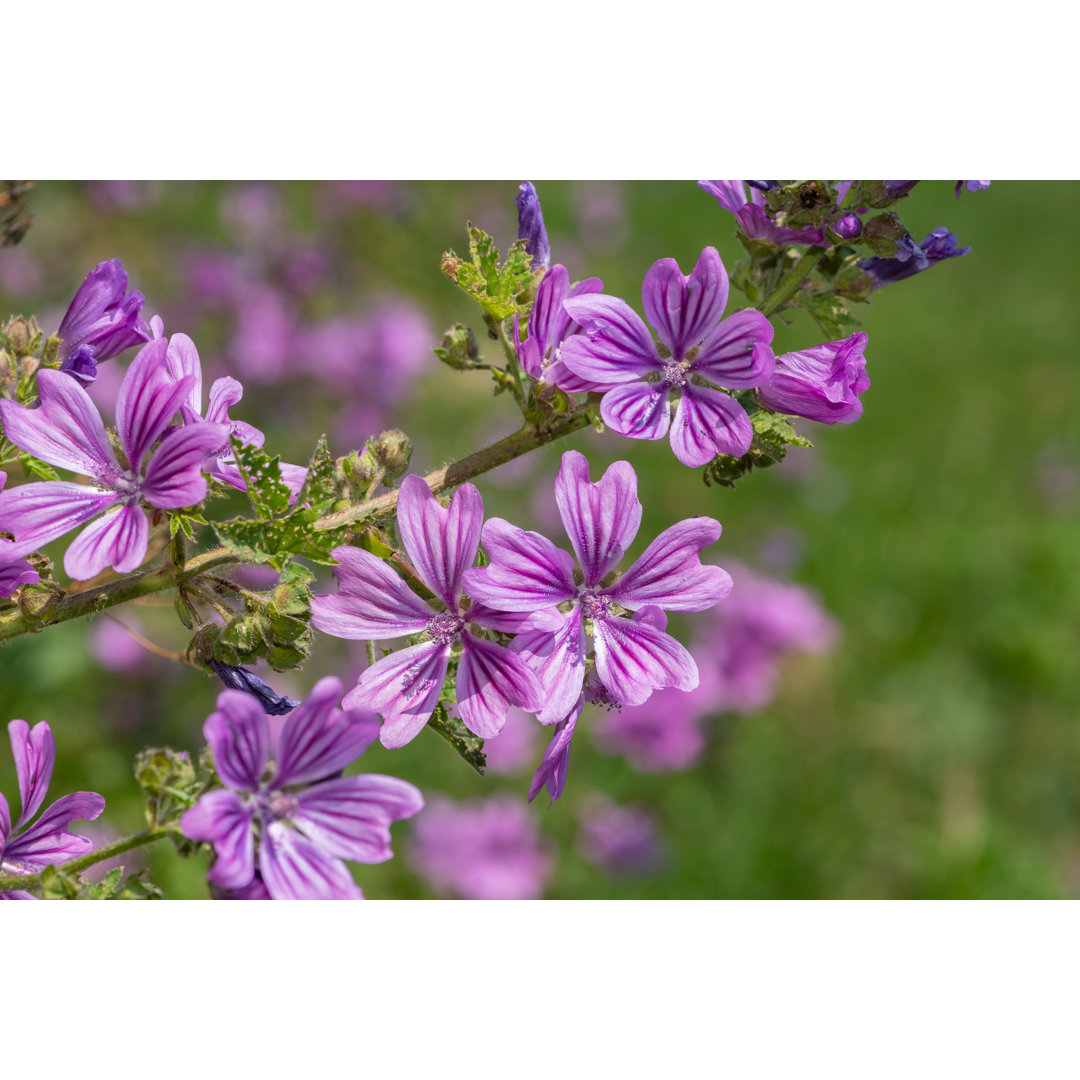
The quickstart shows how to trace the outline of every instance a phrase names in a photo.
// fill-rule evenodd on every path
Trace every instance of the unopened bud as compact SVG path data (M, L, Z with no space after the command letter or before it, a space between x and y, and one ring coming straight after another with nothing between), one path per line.
M479 346L474 331L469 327L459 324L454 324L444 334L441 347L434 350L438 358L446 365L457 370L463 370L473 367L480 354Z
M406 434L398 429L391 429L382 433L371 447L380 465L385 468L385 479L392 479L403 474L408 469L412 449L411 442Z
M24 317L20 316L11 319L3 330L6 337L8 346L15 356L22 356L28 354L31 350L31 344L33 336L30 325Z
M845 241L859 237L862 231L862 225L858 216L854 213L848 213L838 220L832 227L834 232Z

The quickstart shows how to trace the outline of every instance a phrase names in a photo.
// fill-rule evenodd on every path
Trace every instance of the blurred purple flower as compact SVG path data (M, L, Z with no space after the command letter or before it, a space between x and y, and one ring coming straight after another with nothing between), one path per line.
M772 376L757 389L757 397L768 409L785 414L800 416L825 424L852 423L861 417L864 408L858 395L870 388L864 352L869 338L865 332L855 332L848 338L777 356Z
M742 180L702 180L697 182L698 187L715 197L722 207L733 213L746 236L751 239L763 240L776 245L797 244L826 245L828 241L820 229L809 227L795 229L777 225L767 211L763 192L756 186L750 186L749 200Z
M825 652L834 646L839 630L812 593L803 587L766 578L739 564L731 565L734 587L726 602L715 612L705 633L694 642L695 650L710 657L711 672L708 693L702 695L702 707L711 714L728 711L750 713L764 708L771 700L780 663L788 654L795 652Z
M498 735L485 740L484 747L488 771L495 774L514 774L526 768L535 758L537 727L527 713L517 708L512 708L507 711L506 723Z
M991 184L990 180L966 180L956 182L955 191L955 196L959 199L961 191L965 188L969 191L973 192L988 189Z
M970 246L957 248L957 237L944 227L938 227L928 234L920 244L916 244L909 235L899 242L899 250L896 256L886 258L878 257L860 261L858 265L874 280L873 289L908 278L943 260L966 255L972 250Z
M141 626L136 618L128 614L124 616L127 623L122 623L106 615L94 623L89 637L89 650L96 660L105 670L129 675L147 667L150 654L132 635L128 628L137 633L141 633Z
M664 531L622 575L606 586L602 582L616 568L637 535L642 515L635 472L629 462L612 463L598 483L590 483L588 460L574 450L564 453L555 488L561 516L582 571L575 575L574 559L540 534L527 532L498 517L488 520L482 533L490 565L465 571L463 582L468 594L492 610L533 615L534 625L514 638L510 649L526 658L539 673L546 699L537 717L544 724L565 720L582 693L585 664L585 619L591 620L597 679L612 702L640 704L655 690L669 685L692 691L698 684L698 668L688 651L664 630L667 611L703 611L720 602L731 588L730 578L721 568L701 565L700 550L718 540L722 526L707 516L686 520ZM636 613L632 620L618 614L620 608ZM561 604L571 605L566 613L555 610Z
M514 797L502 794L476 801L460 803L441 797L433 797L414 823L406 857L413 870L441 895L455 895L464 899L491 900L536 899L541 897L553 866L552 854L541 840L537 826L526 805Z
M160 196L162 188L160 181L120 180L91 181L86 183L85 190L91 201L101 210L107 212L129 212L143 208L155 202Z
M550 246L544 222L540 201L532 182L525 182L520 185L516 202L519 224L518 239L526 241L526 249L532 257L532 269L547 268L550 264Z
M665 848L652 815L644 806L619 806L603 795L594 794L586 798L579 813L580 824L577 842L579 852L592 865L610 874L632 876L646 876L655 872L662 864L665 854Z
M32 875L51 865L61 864L89 851L92 846L90 839L69 832L68 827L76 820L94 820L104 811L105 800L99 793L79 792L62 797L47 808L32 826L31 821L45 799L52 775L55 759L55 742L48 724L42 721L32 728L23 720L13 720L7 725L15 765L21 803L21 812L12 829L10 809L5 797L0 793L0 876ZM0 899L34 899L28 891L0 892Z
M235 292L235 306L236 324L229 348L229 357L239 370L253 380L272 383L293 372L295 343L299 327L295 311L284 295L273 284L245 282Z
M78 290L59 326L61 369L69 372L84 384L93 381L97 363L115 356L126 349L150 339L150 332L139 315L145 301L142 293L135 290L127 291L127 274L119 258L101 263L88 275Z
M50 481L31 483L0 493L0 523L16 537L11 556L32 552L120 503L120 509L90 523L68 548L64 558L65 571L76 580L88 580L109 566L126 574L142 565L148 545L148 523L140 503L167 510L191 506L204 499L208 485L200 470L207 456L227 438L228 428L207 422L170 433L155 450L150 448L163 434L195 383L191 376L173 382L166 368L167 341L158 338L139 351L124 377L117 405L117 430L128 466L122 466L111 449L100 414L84 389L61 372L45 369L38 372L39 404L33 408L0 400L0 413L8 440L46 463L90 477L91 484Z
M261 702L247 693L227 689L218 697L218 709L205 721L204 734L213 752L216 771L225 787L209 791L181 819L181 831L190 838L212 843L217 857L207 876L212 885L231 890L251 889L257 873L273 899L358 899L363 897L342 859L374 864L391 858L389 824L417 813L424 805L420 792L406 781L375 774L342 776L340 772L365 750L376 737L378 719L367 710L339 710L341 682L332 676L319 681L305 702L288 714L276 743Z
M728 277L716 248L704 248L690 276L683 275L675 259L660 259L646 272L642 292L644 309L660 340L655 342L646 323L623 300L604 294L570 297L564 303L565 310L584 330L563 342L560 358L571 372L608 390L601 403L601 416L613 431L628 437L659 440L669 433L672 449L683 465L702 466L719 453L741 456L750 446L754 430L742 405L710 384L731 388L759 387L771 375L773 327L759 312L747 309L721 320L728 300ZM673 422L670 405L673 392L680 397Z
M600 718L593 730L596 743L604 753L624 755L633 768L642 773L656 773L689 769L700 759L706 744L702 720L711 710L713 702L712 692L716 678L711 661L699 665L702 680L697 690L689 694L670 689L659 690L644 704L609 712Z
M516 622L474 603L466 609L462 605L463 576L476 559L483 517L483 502L474 484L464 484L455 492L448 509L441 506L421 477L410 475L400 484L397 525L403 545L422 582L433 592L440 607L434 609L405 583L384 560L354 547L338 547L332 553L339 565L333 568L340 587L337 595L315 595L311 599L312 623L325 633L352 640L383 640L424 633L428 640L384 657L360 674L356 687L345 697L345 705L376 709L385 719L380 735L383 745L395 749L411 741L428 721L443 689L453 647L461 647L456 676L457 708L466 727L481 738L497 735L512 704L534 712L542 705L542 685L524 660L503 646L471 632L467 624L502 630Z
M44 270L40 261L32 252L21 246L5 248L4 257L0 262L0 291L7 293L14 297L30 297L39 290L44 279Z
M253 240L265 241L276 238L283 230L282 202L280 189L267 183L240 184L230 184L226 189L219 208L221 219L227 230L236 238L249 242Z

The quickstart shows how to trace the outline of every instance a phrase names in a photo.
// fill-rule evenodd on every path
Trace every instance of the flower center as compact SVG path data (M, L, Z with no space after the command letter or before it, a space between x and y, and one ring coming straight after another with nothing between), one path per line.
M684 385L687 379L687 363L673 360L668 360L663 367L663 381L670 386L680 386Z
M608 598L598 593L584 592L580 596L580 606L586 618L597 619L607 617L609 607Z
M264 802L265 810L278 820L286 820L292 817L298 809L299 803L296 796L279 792L274 794Z
M139 492L139 483L131 474L125 471L117 470L115 474L108 479L108 485L116 492L126 499L134 498Z
M449 645L460 636L465 624L463 619L447 611L434 616L427 624L426 631L430 639L440 645Z

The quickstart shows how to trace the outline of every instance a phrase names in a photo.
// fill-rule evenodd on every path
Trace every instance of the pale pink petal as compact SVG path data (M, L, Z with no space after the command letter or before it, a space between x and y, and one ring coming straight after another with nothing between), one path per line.
M27 484L0 493L0 530L13 532L15 539L10 547L4 546L4 560L8 561L38 549L81 525L121 499L118 493L98 487L59 481L46 481Z
M129 503L118 510L107 514L88 525L71 544L64 555L64 571L74 580L85 581L94 577L110 566L120 573L129 573L142 565L147 553L149 528L145 513L137 505Z
M458 710L465 726L481 738L492 738L502 731L510 705L518 706L532 712L539 710L544 702L544 692L540 681L523 659L503 646L466 633L462 638L462 651L456 677L456 693Z
M236 792L226 789L216 789L203 795L195 806L184 813L180 821L182 833L190 839L211 842L214 846L216 861L207 874L208 881L223 888L242 888L250 884L255 874L253 816L254 808L246 804Z
M576 606L565 616L563 626L557 632L537 631L520 634L511 641L510 648L528 662L539 677L546 697L546 702L537 715L539 722L545 724L556 723L567 716L581 692L585 669L584 648L585 644L581 610Z
M559 350L560 359L572 372L591 382L614 385L639 380L649 373L664 369L653 338L644 322L624 300L604 294L571 296L564 303L564 311L582 327L582 333L575 334L564 341Z
M774 329L770 321L755 310L743 310L722 321L705 339L688 370L703 376L713 383L730 388L745 388L761 386L772 374L774 360L770 345L774 336Z
M647 701L653 690L674 685L683 691L697 688L699 678L697 666L689 652L675 639L645 622L616 618L594 619L594 651L597 675L609 693L611 700L626 705L637 705Z
M656 330L661 341L673 352L676 360L682 360L689 349L698 344L722 317L728 298L728 277L716 248L706 247L701 253L690 276L683 276L675 258L661 259L651 266L644 279L642 295L646 318Z
M21 802L21 813L14 827L18 828L32 819L44 800L51 778L55 760L55 742L48 724L42 720L31 729L24 720L12 720L8 726L9 738L14 759Z
M718 453L739 457L748 451L753 439L753 427L742 405L721 391L689 384L683 387L683 392L670 433L671 445L677 459L688 467L697 467L709 463Z
M668 431L670 422L670 390L667 382L655 383L635 382L628 385L618 387L606 393L601 403L601 416L605 423L615 432L627 437L654 440L662 439Z
M205 497L207 488L206 480L202 473L202 467L206 457L228 444L228 428L222 425L207 423L200 423L171 431L152 454L141 489L142 496L152 505L165 509L176 509L197 504Z
M276 820L264 829L260 843L259 867L262 878L274 900L315 900L362 899L362 892L355 884L345 864L339 859L326 855L317 847L294 830Z
M268 763L270 751L270 733L268 720L260 702L250 694L237 690L224 690L217 699L217 710L205 720L203 733L213 752L216 772L224 784L237 791L254 792L260 789L262 774Z
M144 455L163 432L190 394L194 378L188 375L177 381L172 380L166 366L168 344L165 338L151 341L137 353L121 384L116 405L116 420L122 446L133 472L138 473Z
M557 548L545 536L523 530L502 519L492 518L483 527L483 544L491 561L489 566L467 570L463 576L463 583L468 595L495 610L513 612L528 612L555 606L577 595L573 579L574 561L569 554Z

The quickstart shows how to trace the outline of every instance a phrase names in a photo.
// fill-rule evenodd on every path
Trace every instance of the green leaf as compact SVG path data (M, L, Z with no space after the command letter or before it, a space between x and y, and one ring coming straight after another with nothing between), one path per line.
M270 518L286 512L288 508L291 492L281 479L280 466L280 457L271 458L260 448L242 442L232 435L230 441L237 465L245 481L248 495L259 518Z
M21 453L17 459L20 465L27 474L36 476L44 480L56 481L60 479L59 475L51 466L27 453Z
M763 409L758 409L749 414L754 430L754 437L748 452L742 456L718 455L704 469L703 479L707 486L714 484L734 488L737 481L755 469L767 468L783 460L789 446L811 447L812 443L794 429L791 422L792 418ZM750 397L745 394L736 394L746 406Z
M523 240L517 240L511 246L503 263L499 264L499 253L491 237L469 223L468 228L470 261L466 261L451 251L443 255L442 271L454 281L489 314L500 321L516 313L526 313L535 296L535 289L542 272L532 270L530 255Z

